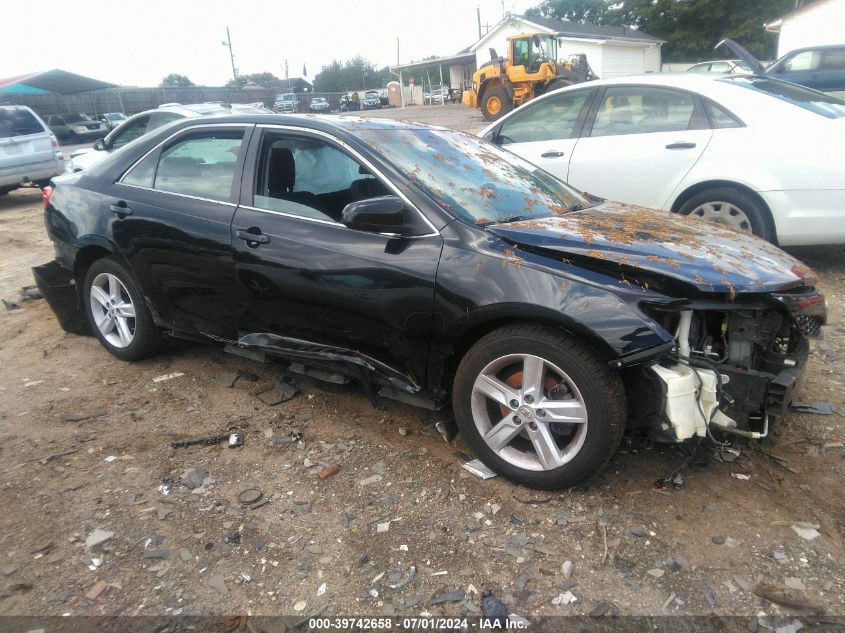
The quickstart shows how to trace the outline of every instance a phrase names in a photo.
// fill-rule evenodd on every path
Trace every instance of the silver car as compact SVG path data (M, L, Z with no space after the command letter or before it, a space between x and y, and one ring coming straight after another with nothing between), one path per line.
M0 107L0 195L27 184L31 183L41 186L48 184L51 177L61 172L62 158L57 139L49 130L44 122L29 107L13 105Z

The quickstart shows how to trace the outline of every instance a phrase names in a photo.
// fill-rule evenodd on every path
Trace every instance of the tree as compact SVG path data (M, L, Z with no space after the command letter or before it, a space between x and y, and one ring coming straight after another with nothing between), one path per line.
M345 62L335 60L321 69L314 79L314 86L315 92L343 92L373 88L383 88L393 78L387 67L379 69L372 63L360 56L357 56Z
M237 76L237 80L233 79L229 80L225 85L227 87L242 87L251 82L259 85L263 87L267 87L267 84L272 81L276 81L279 79L272 72L261 72Z
M160 86L165 87L189 87L195 85L187 76L175 73L170 73L162 79Z
M794 0L674 0L545 0L526 12L545 17L635 28L667 41L662 48L663 59L667 61L698 61L730 54L726 52L713 52L713 46L727 36L735 39L761 60L774 58L776 37L764 30L763 23L770 21L794 8Z
M525 11L526 18L534 16L562 19L577 22L598 24L602 23L610 7L611 3L605 0L544 0L538 5Z

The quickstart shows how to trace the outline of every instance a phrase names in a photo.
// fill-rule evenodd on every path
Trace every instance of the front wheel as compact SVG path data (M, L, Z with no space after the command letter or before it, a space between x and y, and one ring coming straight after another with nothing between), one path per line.
M93 262L86 275L83 290L86 311L92 330L103 346L113 355L122 360L133 361L145 359L155 354L161 346L161 335L156 325L132 274L120 260L111 256Z
M618 447L624 429L625 411L624 389L620 377L588 349L569 337L549 328L533 325L503 327L481 338L466 354L460 364L454 381L452 400L457 423L470 445L485 464L506 478L537 488L562 488L579 482L599 471Z
M481 111L486 121L493 121L497 120L513 109L513 105L512 100L508 97L507 92L503 86L492 86L485 91L480 103Z

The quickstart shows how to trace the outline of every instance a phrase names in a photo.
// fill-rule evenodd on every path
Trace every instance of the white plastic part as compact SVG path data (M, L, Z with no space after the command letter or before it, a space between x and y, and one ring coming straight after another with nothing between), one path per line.
M666 367L656 364L650 367L663 382L666 388L664 413L674 429L677 441L682 441L695 436L706 436L708 423L712 420L713 423L727 429L736 427L736 422L716 409L718 405L716 386L718 378L715 372L711 370L691 367L681 364Z
M675 337L678 343L678 347L681 358L690 358L691 349L690 348L689 339L692 315L692 311L688 310L680 312L680 318Z

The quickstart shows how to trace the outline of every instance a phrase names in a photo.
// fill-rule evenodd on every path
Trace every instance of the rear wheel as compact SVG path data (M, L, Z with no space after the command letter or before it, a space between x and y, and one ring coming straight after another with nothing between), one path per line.
M537 488L559 488L574 484L597 472L610 458L618 446L624 428L625 410L624 390L619 376L584 346L554 330L534 325L519 325L495 330L477 342L462 359L453 385L453 407L458 425L472 447L486 465L509 479Z
M715 222L728 226L738 231L750 232L757 236L770 241L774 240L775 234L767 211L756 199L742 191L728 187L714 187L694 194L679 210L680 214Z
M131 273L119 259L108 257L94 261L87 272L84 285L84 303L92 331L109 352L122 360L135 361L150 357L160 349L161 335Z
M492 86L485 91L481 101L481 111L486 121L495 121L513 109L513 104L506 91L503 86Z

